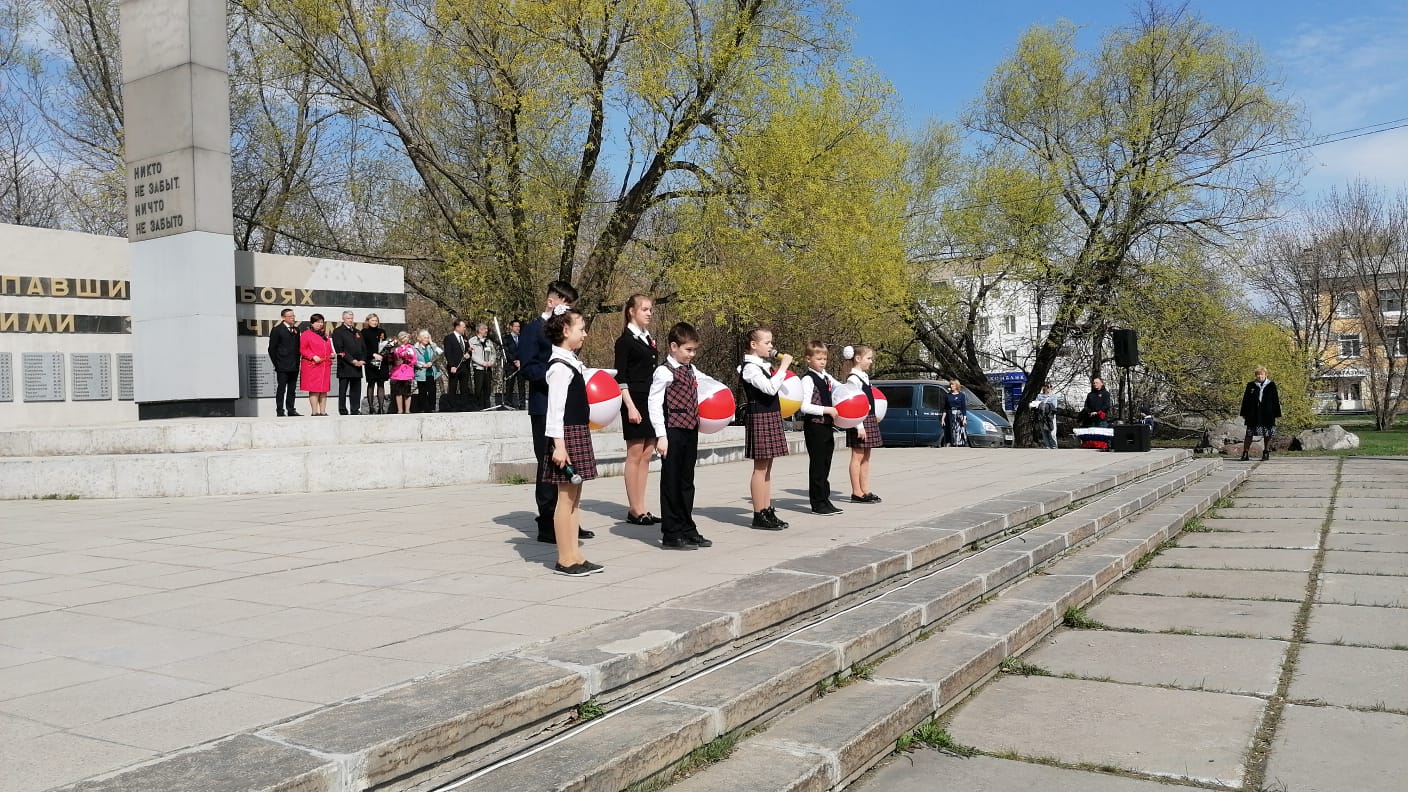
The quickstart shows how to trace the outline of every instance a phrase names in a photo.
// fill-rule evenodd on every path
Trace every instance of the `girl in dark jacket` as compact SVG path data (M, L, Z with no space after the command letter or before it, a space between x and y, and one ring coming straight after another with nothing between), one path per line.
M1254 436L1263 437L1262 461L1269 459L1271 438L1274 434L1275 420L1281 416L1281 408L1276 384L1268 378L1268 370L1264 367L1256 367L1254 380L1246 385L1241 405L1240 415L1244 419L1247 429L1240 461L1249 461L1249 450Z

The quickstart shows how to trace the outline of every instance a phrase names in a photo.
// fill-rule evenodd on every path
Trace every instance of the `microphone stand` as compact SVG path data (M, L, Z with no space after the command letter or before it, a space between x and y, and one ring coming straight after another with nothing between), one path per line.
M499 388L497 403L482 411L504 411L512 409L505 403L505 396L507 389L507 379L506 368L507 362L506 349L502 341L502 335L497 313L492 318L495 336L497 343L498 372L496 378Z

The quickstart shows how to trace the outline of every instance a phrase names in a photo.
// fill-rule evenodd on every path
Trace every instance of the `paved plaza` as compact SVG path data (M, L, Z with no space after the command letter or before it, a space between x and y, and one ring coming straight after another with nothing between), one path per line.
M626 525L623 485L618 477L587 484L582 523L599 535L586 543L588 559L607 565L607 573L582 580L551 575L554 548L534 542L531 487L498 485L375 489L375 449L356 473L370 482L365 492L215 498L6 502L0 522L0 756L0 791L45 790L298 715L313 709L579 629L778 564L1015 491L1125 461L1130 455L1030 450L886 449L875 456L873 485L883 505L851 505L837 518L805 514L806 457L780 459L775 469L775 504L793 526L781 534L748 529L747 463L700 468L697 517L714 548L683 552L658 547L658 528ZM832 481L846 492L845 454L837 453Z
M928 792L941 777L945 788L973 792L1025 792L1032 789L1079 792L1154 792L1182 788L1221 788L1261 792L1403 792L1408 776L1408 548L1408 459L1304 458L1263 462L1232 499L1087 610L1091 629L1060 629L1023 656L1029 673L1003 673L944 718L952 740L981 752L971 759L928 749L897 755L855 787L870 792Z

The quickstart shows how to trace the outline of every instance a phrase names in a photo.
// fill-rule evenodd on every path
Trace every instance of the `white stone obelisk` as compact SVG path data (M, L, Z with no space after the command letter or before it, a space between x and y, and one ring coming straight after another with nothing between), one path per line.
M120 30L124 91L124 139L128 186L128 213L135 398L141 419L233 415L238 388L228 80L225 0L120 0Z

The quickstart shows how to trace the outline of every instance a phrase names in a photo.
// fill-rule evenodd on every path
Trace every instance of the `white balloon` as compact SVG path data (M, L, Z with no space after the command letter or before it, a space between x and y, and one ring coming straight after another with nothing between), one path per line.
M858 397L861 401L865 401L864 393L860 388L847 384L841 384L832 389L832 405L839 405L844 402ZM842 429L852 429L864 423L865 414L859 418L847 418L840 415L836 416L834 420L835 426Z

